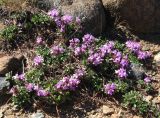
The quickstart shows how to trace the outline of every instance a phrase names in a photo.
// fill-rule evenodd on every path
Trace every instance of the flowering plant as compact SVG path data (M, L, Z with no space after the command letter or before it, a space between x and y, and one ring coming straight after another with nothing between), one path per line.
M44 23L53 22L54 26L53 28L55 32L56 38L48 43L50 38L46 37L43 33L38 35L35 39L35 54L32 60L33 60L32 67L28 69L22 73L18 73L14 76L10 78L14 82L10 91L12 94L14 99L13 100L16 104L22 99L26 98L23 102L19 102L19 105L23 105L27 103L32 103L32 101L44 99L47 103L47 101L58 104L65 102L72 94L76 94L83 86L85 84L91 88L95 91L101 94L105 94L107 96L113 97L117 94L121 93L121 97L126 93L127 93L138 88L137 85L137 81L136 81L129 77L131 69L130 64L136 62L141 62L151 57L151 54L142 50L140 44L137 42L129 40L123 44L117 41L105 40L95 37L91 34L87 33L82 35L81 31L80 19L69 15L60 15L59 10L54 9L49 11L46 18ZM147 76L142 81L148 85L152 82L151 78ZM36 21L37 15L32 20L35 25L40 24L40 20Z

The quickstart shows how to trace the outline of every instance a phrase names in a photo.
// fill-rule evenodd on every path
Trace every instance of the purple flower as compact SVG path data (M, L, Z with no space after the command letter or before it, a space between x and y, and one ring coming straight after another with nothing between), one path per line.
M68 46L72 49L76 47L80 42L81 41L77 38L74 38L69 41L70 42L70 46Z
M87 45L86 44L82 44L81 47L81 52L84 52L82 53L86 52L87 48Z
M61 19L57 17L57 18L54 19L57 26L60 28L63 23L62 23Z
M19 80L24 80L25 78L25 74L24 73L19 75Z
M100 52L102 57L105 57L106 54L111 52L111 51L114 47L114 42L112 41L108 41L110 42L106 43L99 48Z
M81 23L81 19L78 17L76 17L76 23L80 24Z
M25 78L25 74L23 73L19 75L17 74L14 76L13 77L14 79L21 80L23 81Z
M108 84L104 85L104 89L106 94L110 95L114 95L112 94L114 93L116 89L116 86L113 82L112 84Z
M74 91L78 86L80 84L80 80L78 79L72 78L72 76L69 80L69 89Z
M88 61L94 65L96 66L102 63L103 59L101 56L102 55L98 53L94 53L96 54L93 54L88 57Z
M34 59L34 65L37 66L43 63L44 60L42 56L36 56Z
M56 55L64 53L65 49L59 46L53 46L50 51L52 53L50 54Z
M121 67L127 67L129 65L129 61L127 56L125 57L122 59L121 59L120 63Z
M140 60L146 59L150 57L151 57L151 52L150 54L147 50L146 52L144 51L138 51L137 56L138 54L138 59L142 59Z
M14 86L10 89L9 93L11 93L14 97L15 95L16 97L18 90L16 86Z
M79 78L83 77L85 73L84 69L77 69L75 72L75 73L78 77Z
M59 11L55 9L52 10L48 12L49 13L47 14L53 18L55 18L59 16Z
M122 68L119 69L114 72L118 75L118 77L122 78L126 78L127 76L127 74L126 69Z
M44 97L49 95L49 92L45 90L41 89L37 91L37 96L39 96Z
M43 41L41 37L38 36L36 39L36 43L38 44L42 44Z
M83 39L83 43L88 45L95 41L95 37L90 34L85 34L87 35L84 35L82 39Z
M60 32L65 32L65 25L63 24L61 24L60 28Z
M69 15L65 15L62 17L62 22L63 20L64 24L70 24L72 22L73 18L73 17Z
M151 81L151 77L145 77L144 80L146 83L150 83Z
M38 91L40 89L39 85L34 85L33 90Z
M73 73L73 75L69 77L70 76L63 77L63 79L58 82L55 86L56 89L59 90L75 90L78 86L80 84L80 80L79 79L84 76L84 70L82 69L77 69L75 73L74 75Z
M129 41L126 42L126 47L130 49L131 51L136 52L140 50L141 48L140 44L137 42L129 40Z
M112 51L113 55L113 61L114 63L119 64L121 60L122 57L122 53L117 50L113 50L115 51Z
M82 52L81 53L81 48L80 47L76 47L74 51L74 54L77 56L81 54Z
M26 85L26 89L30 92L34 90L34 84L33 83L29 83L27 84Z
M68 90L69 88L69 81L70 77L63 77L63 79L58 82L55 86L56 89L59 90Z

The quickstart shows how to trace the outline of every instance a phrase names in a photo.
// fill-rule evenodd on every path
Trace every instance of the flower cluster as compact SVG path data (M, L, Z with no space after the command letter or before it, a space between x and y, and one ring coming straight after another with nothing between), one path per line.
M64 53L65 49L63 47L57 46L53 46L50 51L50 53L54 55L58 55Z
M14 96L16 96L18 92L18 90L16 86L14 86L10 89L9 93L13 95Z
M73 20L73 16L67 14L62 16L61 18L59 11L55 9L54 9L50 11L49 10L48 14L55 22L60 30L61 32L65 32L65 29L67 25L72 24L74 19ZM80 20L77 16L75 20L77 23L78 24L80 24Z
M62 77L64 78L58 82L55 86L56 89L59 90L73 90L73 91L77 88L80 83L80 78L84 76L85 73L83 69L77 69L79 70L75 70L77 71L71 76Z
M83 39L83 41L81 45L80 44L80 40L78 38L74 38L69 41L70 43L70 47L69 45L70 49L72 49L73 50L75 55L78 56L86 52L89 47L91 47L91 44L94 42L95 38L95 37L90 34L85 34L82 39Z
M127 76L127 74L126 69L122 68L119 69L114 72L121 78L126 78Z
M126 42L126 47L128 47L132 52L136 52L140 50L141 48L140 44L137 42L129 40L129 41Z
M34 65L37 66L43 63L44 60L42 56L36 56L34 59Z
M144 78L144 82L146 83L150 83L151 81L151 77L148 76Z
M42 37L39 37L39 35L36 39L36 43L38 44L42 44L43 42L43 41Z
M114 47L114 42L110 41L107 43L106 43L100 47L96 53L90 53L89 57L88 58L88 62L89 62L96 66L102 63L107 53L108 55L112 50Z
M37 85L36 85L32 83L28 83L24 85L26 86L25 87L28 92L32 92L35 91L38 97L39 96L44 97L49 95L49 92L43 89Z
M142 51L141 48L140 44L137 42L129 40L129 41L126 42L126 47L128 48L138 56L138 59L143 60L147 59L147 58L151 57L151 53L147 51Z
M104 89L105 93L109 95L113 95L113 93L114 93L116 89L116 85L113 83L110 84L109 82L108 84L104 85Z
M80 41L78 38L74 38L69 41L70 43L69 49L70 47L70 49L74 49L75 47L79 45Z

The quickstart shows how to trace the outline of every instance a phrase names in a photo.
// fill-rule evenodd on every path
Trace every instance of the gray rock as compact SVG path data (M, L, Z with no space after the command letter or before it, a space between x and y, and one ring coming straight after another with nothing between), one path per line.
M130 70L129 76L132 78L139 79L143 79L145 74L145 70L144 67L139 64L133 63L132 62L130 68L131 66L131 72Z
M110 12L112 16L117 18L117 23L126 24L132 31L140 33L159 33L160 29L160 6L160 0L102 0L103 4L106 9L106 10Z
M0 92L9 87L10 83L8 81L7 82L5 77L0 77Z
M31 118L44 118L44 114L39 112L37 113L35 113L31 115Z

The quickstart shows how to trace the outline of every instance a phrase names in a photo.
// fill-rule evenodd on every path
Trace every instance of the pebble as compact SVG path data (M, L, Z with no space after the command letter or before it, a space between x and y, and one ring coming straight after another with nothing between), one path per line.
M156 97L152 100L153 105L154 104L160 104L160 96Z
M40 112L38 112L33 114L32 113L31 118L44 118L44 114Z
M157 66L160 66L160 52L158 53L154 56L154 61L156 62Z
M3 118L14 118L16 117L12 114L13 115L8 115Z
M3 111L0 111L0 118L4 118L2 117L4 116Z
M153 98L153 97L149 95L150 96L145 96L144 98L145 102L146 100L149 104L150 102Z
M114 109L114 108L109 107L105 105L103 105L103 113L104 115L108 115L113 114L115 110Z
M11 109L7 109L9 110L6 110L5 114L8 115L12 115L13 113Z
M133 116L133 118L141 118L143 117L137 116Z
M112 113L111 118L118 118L121 117L117 114L113 114Z

